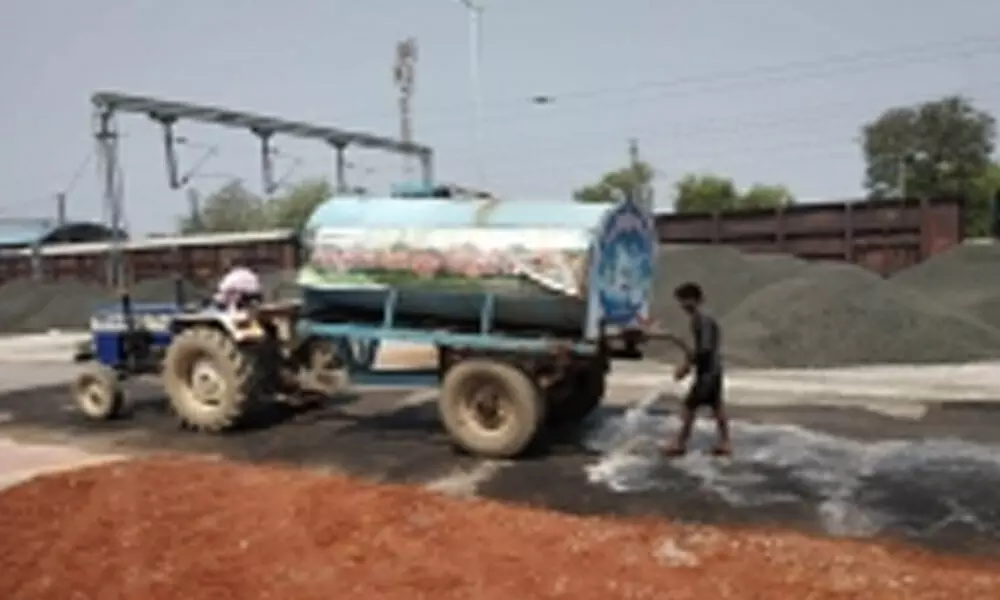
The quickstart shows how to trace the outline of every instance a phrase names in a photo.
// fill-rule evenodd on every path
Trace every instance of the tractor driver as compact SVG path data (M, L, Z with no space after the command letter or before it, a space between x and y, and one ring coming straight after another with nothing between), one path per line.
M213 301L217 307L224 309L241 308L252 302L260 302L262 298L262 288L260 280L256 273L235 259L227 259L225 263L226 272L219 283Z

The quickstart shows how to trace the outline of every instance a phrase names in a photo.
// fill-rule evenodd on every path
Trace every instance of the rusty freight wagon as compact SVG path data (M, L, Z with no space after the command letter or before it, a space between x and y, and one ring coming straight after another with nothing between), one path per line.
M958 198L942 198L930 200L907 199L899 200L801 204L778 210L756 210L722 213L660 214L655 219L660 242L666 244L720 244L733 246L749 252L782 252L813 260L833 260L851 262L888 276L959 244L964 238L964 213L962 200Z
M253 232L225 233L157 237L123 241L121 247L124 264L125 281L130 283L167 276L179 275L191 281L206 282L218 276L223 262L227 257L238 257L249 266L260 271L294 270L299 262L299 245L297 232L288 229ZM107 280L112 243L108 242L56 244L7 252L0 257L0 282L29 277L45 280L63 280L72 279L102 282Z
M752 252L782 252L813 260L835 260L852 262L888 276L961 243L964 238L964 212L961 198L945 198L923 201L914 199L868 202L808 203L779 210L757 210L726 213L662 214L656 216L657 239L664 244L724 244ZM126 278L130 282L179 274L190 280L201 281L215 277L224 256L238 256L257 270L293 270L299 265L301 254L298 234L290 229L260 232L211 234L155 238L125 242L124 250ZM3 252L0 258L0 282L33 276L46 279L87 279L103 281L106 275L109 242L47 245L37 249L19 249Z

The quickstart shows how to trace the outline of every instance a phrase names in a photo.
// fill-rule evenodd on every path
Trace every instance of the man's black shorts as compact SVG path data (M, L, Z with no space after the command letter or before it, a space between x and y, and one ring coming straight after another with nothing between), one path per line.
M723 393L722 376L697 377L690 389L685 399L684 404L687 409L694 410L703 407L715 409L721 408L723 401Z

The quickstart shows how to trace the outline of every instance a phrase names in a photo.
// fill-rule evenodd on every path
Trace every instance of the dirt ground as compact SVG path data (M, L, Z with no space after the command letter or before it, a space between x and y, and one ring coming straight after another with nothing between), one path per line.
M669 400L628 429L629 415L611 407L598 411L590 425L550 440L522 461L487 461L455 453L440 425L432 395L392 391L376 392L301 413L278 415L251 428L227 435L203 435L179 429L156 387L129 386L134 409L121 419L101 424L82 419L62 385L0 394L0 436L26 443L78 448L101 455L128 455L170 450L251 462L274 461L383 482L403 483L538 506L576 514L654 517L700 523L785 526L819 534L896 537L937 550L1000 557L1000 510L993 499L1000 483L1000 463L995 444L1000 412L988 406L931 405L921 418L898 418L856 409L817 406L732 408L735 455L730 461L714 461L697 450L712 444L711 422L699 423L689 458L665 461L660 450L679 425Z
M578 600L628 598L737 598L980 599L1000 596L1000 571L996 563L942 557L896 545L817 539L776 529L738 529L676 524L652 519L630 520L572 516L489 501L461 500L407 486L380 485L275 466L257 466L175 457L158 457L45 476L0 494L0 598L38 600L76 598L216 599L297 598L454 598L458 599L571 598Z

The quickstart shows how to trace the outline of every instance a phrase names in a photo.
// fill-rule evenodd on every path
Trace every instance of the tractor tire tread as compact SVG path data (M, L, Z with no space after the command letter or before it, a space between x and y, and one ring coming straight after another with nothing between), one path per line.
M199 431L218 432L236 427L246 416L255 403L258 384L257 372L252 361L223 331L210 327L193 327L180 333L169 348L165 360L164 381L174 409L186 427ZM167 373L168 366L178 352L192 351L193 347L214 354L231 365L232 378L229 382L235 389L230 401L226 402L211 417L198 416L176 399L179 393L175 386L185 385L178 378Z

